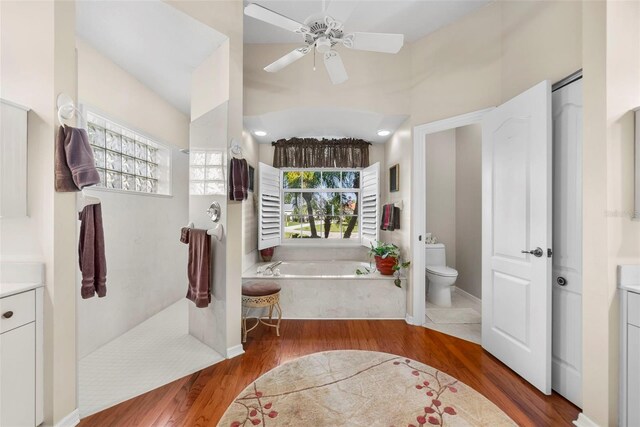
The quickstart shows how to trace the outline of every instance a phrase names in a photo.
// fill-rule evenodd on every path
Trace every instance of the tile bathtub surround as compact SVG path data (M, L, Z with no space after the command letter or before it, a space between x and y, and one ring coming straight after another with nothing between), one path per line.
M327 247L316 247L296 246L292 245L290 246L280 246L276 247L272 261L321 261L344 260L356 260L366 262L370 260L367 248L360 246L343 248Z

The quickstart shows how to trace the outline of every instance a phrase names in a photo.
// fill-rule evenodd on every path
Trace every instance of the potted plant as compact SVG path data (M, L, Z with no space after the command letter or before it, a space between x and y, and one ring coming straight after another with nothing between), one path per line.
M378 241L376 245L371 244L371 248L369 252L370 255L374 256L377 270L383 275L393 275L394 271L394 267L398 262L400 254L399 248L393 244L389 244L379 241Z
M272 247L263 249L259 250L261 257L264 262L270 262L272 258L274 253L275 247Z

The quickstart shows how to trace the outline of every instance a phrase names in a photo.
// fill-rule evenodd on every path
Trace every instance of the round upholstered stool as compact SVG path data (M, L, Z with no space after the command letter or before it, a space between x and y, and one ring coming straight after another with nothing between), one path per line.
M246 342L247 333L255 328L261 323L265 325L276 329L277 336L279 336L279 329L282 315L282 311L279 302L279 293L281 289L280 285L274 282L257 281L243 284L242 289L242 323L243 343ZM253 308L268 308L268 316L252 317L248 317L249 310ZM255 324L251 327L247 329L247 319L252 319L256 320ZM273 324L273 313L275 307L278 317L277 322Z

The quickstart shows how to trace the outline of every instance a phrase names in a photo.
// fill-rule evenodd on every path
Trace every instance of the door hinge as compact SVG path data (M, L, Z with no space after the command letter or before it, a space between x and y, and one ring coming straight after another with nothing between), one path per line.
M547 257L550 258L552 257L553 253L552 249L550 248L548 248L547 251Z

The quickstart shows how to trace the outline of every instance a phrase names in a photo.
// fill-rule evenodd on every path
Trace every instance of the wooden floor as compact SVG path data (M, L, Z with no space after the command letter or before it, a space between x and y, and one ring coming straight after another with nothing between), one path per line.
M421 327L411 326L400 320L382 321L369 320L349 321L301 321L289 320L282 323L280 339L271 328L259 328L251 332L245 347L245 354L230 360L226 360L211 367L81 420L80 426L215 426L236 395L255 379L278 365L307 354L326 350L355 349L386 352L411 358L450 374L485 395L521 426L569 426L579 413L579 409L555 393L551 396L543 395L475 344Z

